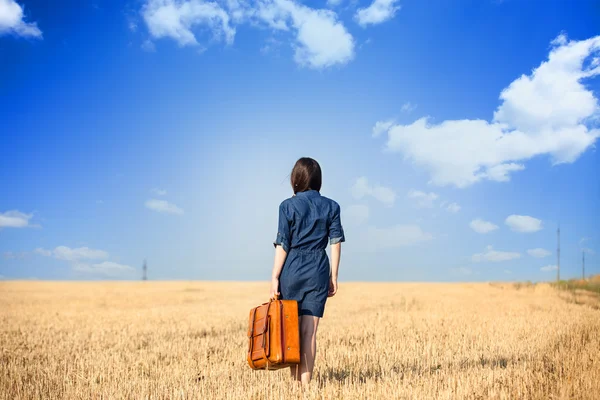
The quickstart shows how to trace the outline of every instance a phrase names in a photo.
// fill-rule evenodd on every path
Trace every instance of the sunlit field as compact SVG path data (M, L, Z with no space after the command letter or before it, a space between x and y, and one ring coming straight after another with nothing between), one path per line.
M478 399L489 398L516 399L597 399L600 394L600 311L592 298L580 303L548 285L474 284L409 284L341 283L338 295L329 301L318 334L318 352L313 383L303 391L291 383L288 371L253 371L246 365L246 330L249 309L265 301L269 292L267 283L157 282L111 283L0 282L0 399L110 398L121 399L266 399L306 398L311 399Z

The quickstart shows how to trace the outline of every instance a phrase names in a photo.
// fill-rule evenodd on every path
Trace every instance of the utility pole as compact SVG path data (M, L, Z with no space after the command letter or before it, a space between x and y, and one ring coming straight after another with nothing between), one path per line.
M585 250L582 250L582 279L585 280Z
M144 260L143 269L143 275L142 280L145 281L147 280L147 265L146 260Z
M560 280L560 226L559 224L557 231L557 282L561 281Z

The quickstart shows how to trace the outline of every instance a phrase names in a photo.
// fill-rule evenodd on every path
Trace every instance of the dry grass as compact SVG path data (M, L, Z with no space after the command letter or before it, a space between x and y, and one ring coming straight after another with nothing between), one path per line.
M289 383L287 371L251 371L245 363L247 317L249 309L267 298L267 283L213 283L187 282L92 283L0 282L0 399L113 398L286 399L290 398L325 399L495 399L593 399L600 393L600 311L587 305L567 302L549 285L522 286L479 284L388 284L342 283L339 294L329 303L319 331L317 363L313 385L302 393Z

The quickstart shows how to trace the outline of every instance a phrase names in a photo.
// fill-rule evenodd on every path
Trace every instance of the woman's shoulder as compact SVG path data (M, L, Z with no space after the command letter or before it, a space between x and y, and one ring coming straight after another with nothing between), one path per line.
M340 207L338 203L334 200L330 198L325 196L321 196L322 200L327 204L328 204L331 210L335 211L340 209Z
M280 210L281 209L285 209L289 208L292 204L294 197L292 196L281 201L279 205Z

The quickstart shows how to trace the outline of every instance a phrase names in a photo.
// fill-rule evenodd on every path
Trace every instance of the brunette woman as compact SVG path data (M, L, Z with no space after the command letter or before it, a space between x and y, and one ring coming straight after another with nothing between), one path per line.
M291 374L294 379L305 384L310 382L316 354L316 335L319 321L323 316L327 298L335 295L338 288L337 278L341 252L341 244L345 239L340 217L340 207L336 202L320 194L322 178L321 169L317 161L311 158L300 158L296 163L291 174L291 183L294 195L281 203L279 207L279 219L277 236L275 242L275 255L270 296L299 301L301 361L299 365L291 367ZM331 244L331 265L326 252L327 243Z

